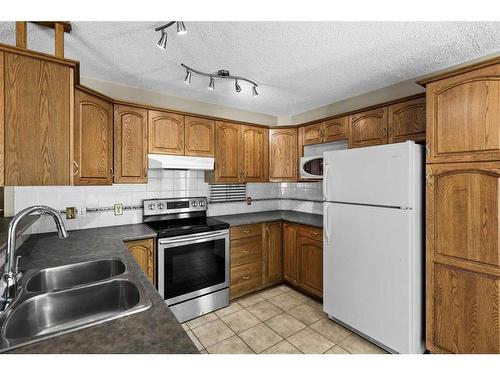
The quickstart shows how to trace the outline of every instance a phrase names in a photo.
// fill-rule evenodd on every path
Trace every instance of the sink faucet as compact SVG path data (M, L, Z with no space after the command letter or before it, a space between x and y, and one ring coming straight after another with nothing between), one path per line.
M24 217L32 213L46 213L52 216L55 222L58 232L59 238L67 238L68 234L63 221L59 213L54 209L50 207L42 205L35 205L27 208L19 212L10 222L8 230L8 239L6 253L5 251L6 256L3 280L2 281L4 285L0 285L0 290L2 290L0 297L0 312L5 310L9 306L16 296L17 292L17 283L20 276L18 265L19 257L15 258L16 242L16 230L19 223Z

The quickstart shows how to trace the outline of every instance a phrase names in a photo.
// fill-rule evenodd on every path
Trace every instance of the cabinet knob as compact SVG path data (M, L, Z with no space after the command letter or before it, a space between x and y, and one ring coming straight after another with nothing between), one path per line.
M250 279L250 275L243 275L242 278L244 280L249 280Z

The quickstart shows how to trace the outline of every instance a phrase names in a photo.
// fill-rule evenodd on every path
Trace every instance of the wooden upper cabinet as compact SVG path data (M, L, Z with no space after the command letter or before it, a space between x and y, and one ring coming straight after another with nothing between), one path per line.
M268 129L250 126L241 126L241 152L242 154L240 158L242 175L240 181L243 182L264 182L268 181L268 155L269 151L268 142Z
M325 121L323 124L323 142L329 142L347 139L348 138L349 118L348 116L341 117Z
M184 138L185 134L184 125L184 116L176 114L160 111L148 110L148 125L149 153L176 155L184 155Z
M1 151L5 152L4 159L5 186L67 185L72 183L73 173L72 169L73 159L72 151L74 91L73 84L73 68L62 62L55 62L40 58L0 51L0 66L4 68L0 72L0 89L3 87L0 97L3 121L0 125L3 126L5 145Z
M213 157L214 153L215 122L212 120L201 118L185 116L185 138L185 155L190 156Z
M387 117L387 107L383 107L348 116L349 118L349 148L362 147L385 144L387 143L387 128L388 124Z
M74 185L111 185L113 180L113 107L111 103L96 96L78 89L75 92L74 152L75 168Z
M153 285L155 285L155 271L156 267L155 260L155 251L154 240L150 239L144 239L146 240L127 241L126 244L129 250L134 257L137 262L142 270Z
M500 160L500 64L490 66L460 74L431 83L427 85L427 134L429 143L427 162L434 163L460 161L460 162L473 161Z
M315 144L322 143L323 141L323 122L318 123L305 126L302 129L303 133L302 138L303 136L303 145Z
M389 118L388 122L389 130L389 135L388 142L393 143L404 142L408 140L419 141L425 140L426 136L426 101L425 97L419 98L399 103L389 106L388 113Z
M282 221L267 223L264 226L265 230L264 239L265 254L264 255L264 283L274 282L282 279L283 275L283 253L282 248L283 246Z
M298 264L298 280L300 287L319 297L322 297L323 287L323 246L322 242L298 235L297 240Z
M147 110L142 108L123 105L114 105L114 112L114 182L119 183L147 183L147 164L148 142L147 130L148 124L147 117Z
M242 172L240 166L240 146L241 142L240 129L239 125L223 122L216 122L215 139L215 182L233 182L237 183L241 180Z
M285 128L283 129L271 129L269 133L270 142L269 161L269 181L296 181L297 179L298 168L297 163L298 156L297 145L297 128Z

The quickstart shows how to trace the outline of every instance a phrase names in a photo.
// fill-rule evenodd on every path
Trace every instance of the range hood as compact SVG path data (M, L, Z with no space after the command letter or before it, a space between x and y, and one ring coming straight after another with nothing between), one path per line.
M153 154L148 154L148 169L167 169L190 170L214 170L214 157L204 157L182 156L173 155Z

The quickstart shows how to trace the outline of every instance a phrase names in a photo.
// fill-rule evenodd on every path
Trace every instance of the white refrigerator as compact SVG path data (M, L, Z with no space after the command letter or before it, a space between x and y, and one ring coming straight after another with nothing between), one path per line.
M354 149L325 152L323 189L324 199L324 267L323 286L324 310L330 318L344 325L391 352L398 353L424 353L424 240L423 197L424 159L423 146L410 142Z

